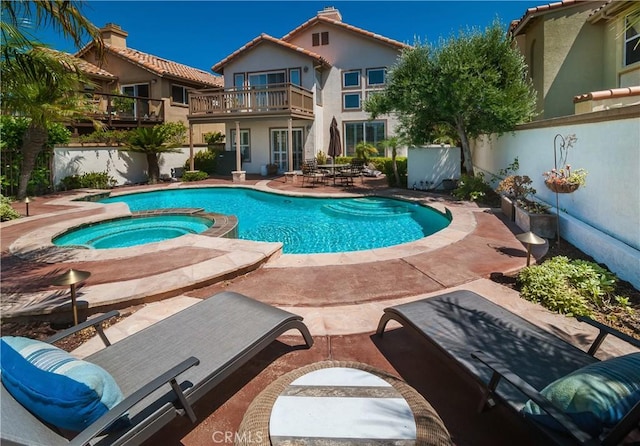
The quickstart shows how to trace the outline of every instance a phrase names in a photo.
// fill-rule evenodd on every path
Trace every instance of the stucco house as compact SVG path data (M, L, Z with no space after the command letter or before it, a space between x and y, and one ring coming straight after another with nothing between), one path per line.
M190 100L189 124L224 123L228 150L235 151L239 145L242 159L238 155L237 170L257 174L265 164L277 164L280 172L299 169L303 160L314 157L319 151L328 152L330 122L334 116L339 125L344 155L354 155L357 142L365 141L374 145L392 135L397 125L396 119L390 115L370 122L362 104L370 94L385 86L387 68L394 64L401 53L408 45L344 23L338 9L330 7L321 11L314 17L279 39L263 33L214 65L211 70L224 76L224 88L192 93Z
M99 30L106 46L102 60L98 57L94 44L90 43L79 51L75 56L85 62L79 67L93 80L93 85L87 85L85 89L88 94L93 94L97 112L95 117L111 127L124 129L167 122L181 122L187 124L189 90L223 86L222 77L128 47L126 39L129 34L116 24L109 23ZM197 143L203 143L203 133L214 131L224 131L223 126L212 124L194 126L194 137ZM85 123L85 128L78 131L92 131L90 123Z
M640 26L637 18L640 14L640 4L636 1L606 1L565 0L528 9L520 19L511 23L510 32L526 61L533 84L538 94L538 120L632 105L640 103Z

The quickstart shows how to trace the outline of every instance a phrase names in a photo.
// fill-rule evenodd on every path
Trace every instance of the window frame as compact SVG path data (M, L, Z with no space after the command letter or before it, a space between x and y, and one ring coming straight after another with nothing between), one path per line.
M172 82L171 87L171 103L172 105L183 106L187 106L189 105L188 90L192 87L188 87L180 84L173 84ZM179 88L183 90L184 98L184 102L178 101L175 100L174 93L173 89L175 88Z
M241 139L240 143L241 157L243 163L251 163L251 134L250 129L244 129L240 128L240 135ZM235 148L235 135L236 129L232 128L230 131L230 146L232 152ZM243 144L242 140L243 138L243 134L247 134L247 143Z
M366 120L358 120L356 121L343 121L343 145L345 152L345 156L355 156L355 148L358 143L362 141L367 141L366 137L367 135L367 126L381 125L382 127L383 136L382 140L386 139L387 135L387 120L376 120L372 121ZM363 139L354 143L351 148L347 139L348 134L347 128L351 126L360 126L360 131ZM381 141L372 141L372 145L376 145Z
M350 91L352 92L343 93L342 98L342 110L346 112L347 111L358 111L362 110L362 95L361 91ZM358 106L356 107L347 107L346 100L348 96L357 96L358 98Z
M353 70L343 70L341 74L342 82L342 88L343 90L354 89L358 89L362 88L362 83L361 79L362 71L361 69L355 69ZM349 74L357 74L357 85L346 85L346 76Z
M624 19L624 32L623 55L623 67L628 67L635 64L640 63L640 12L636 12L631 14L626 15ZM626 37L631 28L629 25L631 19L638 20L634 27L636 34L630 37ZM628 49L630 46L636 50L632 50L636 55L637 59L630 62L628 62Z
M385 86L386 85L387 75L386 71L387 71L386 67L376 67L374 68L367 68L366 71L366 83L367 87L376 88L380 88ZM372 84L370 81L370 77L369 73L372 71L381 71L383 76L383 82L379 83Z
M301 87L302 85L302 70L299 66L294 68L290 68L288 71L288 80L290 84L295 85ZM292 73L293 73L298 71L298 75L299 83L294 83L292 77Z

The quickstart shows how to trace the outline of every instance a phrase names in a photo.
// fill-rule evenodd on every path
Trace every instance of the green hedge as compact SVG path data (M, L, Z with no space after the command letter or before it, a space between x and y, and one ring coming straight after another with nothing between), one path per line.
M182 178L180 179L184 182L200 181L208 178L208 174L205 172L199 171L195 170L197 171L190 171L184 172Z
M116 180L106 172L90 172L80 175L74 175L63 178L60 183L63 190L69 190L83 188L108 189L113 187L117 184Z
M372 163L375 167L375 169L381 171L386 175L387 183L390 187L394 187L407 188L407 157L396 157L396 162L400 179L400 185L396 184L395 177L393 172L392 159L387 157L373 157L368 160L368 163ZM336 163L340 164L345 163L350 163L354 157L341 156L336 158Z
M216 170L217 164L217 160L218 152L211 150L206 150L198 152L194 155L194 169L205 172L210 175L214 174ZM190 163L188 158L184 164L185 170L190 170Z

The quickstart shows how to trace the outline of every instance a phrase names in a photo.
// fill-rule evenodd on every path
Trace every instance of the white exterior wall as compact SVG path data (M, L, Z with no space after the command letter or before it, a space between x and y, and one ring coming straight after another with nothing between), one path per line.
M316 153L321 150L326 153L328 148L329 131L328 127L334 115L338 122L343 143L343 156L345 151L344 142L344 122L355 121L365 121L369 119L369 115L364 110L356 111L343 111L342 104L342 92L362 91L362 101L366 100L366 68L392 67L397 61L401 53L398 49L363 36L328 24L319 23L292 39L290 43L303 47L325 58L331 65L330 70L322 72L323 90L322 112L324 123L323 129L318 136ZM357 90L342 90L342 71L361 70L361 88ZM380 116L376 121L385 121L386 137L394 136L398 121L394 116ZM312 33L329 32L329 45L311 46Z
M576 124L521 130L492 139L485 138L477 142L474 149L474 164L480 170L494 174L518 157L520 168L517 174L530 176L537 191L536 198L553 206L556 202L556 195L545 187L542 173L554 167L554 151L553 142L556 134L566 135L575 134L578 139L574 147L569 149L567 162L574 168L584 168L589 172L586 185L572 194L559 194L560 222L561 236L600 262L604 263L621 278L630 282L636 287L640 286L640 117L592 123Z
M56 147L54 151L53 164L53 183L57 186L63 178L73 175L81 175L85 173L106 171L117 180L117 185L143 182L147 180L147 166L146 155L139 153L122 151L115 147ZM160 156L159 162L161 175L170 175L172 168L183 167L189 156L189 147L181 147L179 153L167 153ZM196 147L193 152L208 149L205 147Z
M329 141L329 126L334 115L340 128L344 154L344 122L369 120L368 114L362 110L358 111L342 111L342 70L362 69L361 88L363 102L366 97L366 68L391 67L397 60L400 53L396 48L339 28L324 24L319 24L298 35L290 43L307 49L321 56L331 64L331 68L315 68L315 59L268 42L261 43L250 51L228 63L224 68L225 88L233 87L235 73L245 73L245 80L249 74L293 68L301 68L301 87L314 92L314 121L297 120L293 122L293 128L303 128L304 158L311 158L321 151L327 154ZM251 163L243 163L242 169L249 173L259 173L261 166L271 162L270 139L270 128L287 128L287 119L240 119L240 128L250 130L251 153ZM329 45L311 46L311 33L329 31ZM398 123L396 117L384 116L376 120L385 121L386 137L392 137ZM229 151L232 145L231 132L236 126L235 121L226 122L226 147ZM320 90L322 104L318 106L317 95ZM399 154L404 155L407 149L400 149Z
M430 146L412 147L408 149L407 171L408 189L443 189L442 185L442 181L446 179L459 179L461 171L461 153L460 148L447 146L435 145Z

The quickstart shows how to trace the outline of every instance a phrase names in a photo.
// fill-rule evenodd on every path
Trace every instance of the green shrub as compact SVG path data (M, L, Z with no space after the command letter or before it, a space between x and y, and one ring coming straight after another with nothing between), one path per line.
M484 174L481 172L475 176L471 176L466 174L462 174L460 179L458 182L458 186L453 192L453 196L459 200L467 200L474 201L481 200L491 192L493 191L489 184L484 180Z
M15 219L20 218L20 214L15 210L11 206L11 200L4 196L0 195L0 221L6 221Z
M79 136L79 142L82 144L86 144L97 143L104 144L108 146L121 146L127 143L131 132L124 130L98 130L86 135Z
M215 173L217 164L218 151L204 150L203 151L197 152L194 156L194 169L205 172L210 175ZM188 158L184 165L185 170L190 170L190 163Z
M523 269L518 276L518 281L522 298L539 303L551 310L570 315L591 315L594 309L607 311L615 307L625 307L625 299L618 296L613 295L617 280L615 275L597 264L592 262L580 260L571 260L564 256L556 256L539 265L534 265Z
M63 190L69 190L83 188L105 189L109 189L117 184L116 180L106 172L89 172L82 175L76 175L68 176L62 179L61 184Z
M183 182L187 182L198 181L204 180L208 178L208 174L206 172L198 171L188 171L183 173L182 180Z

